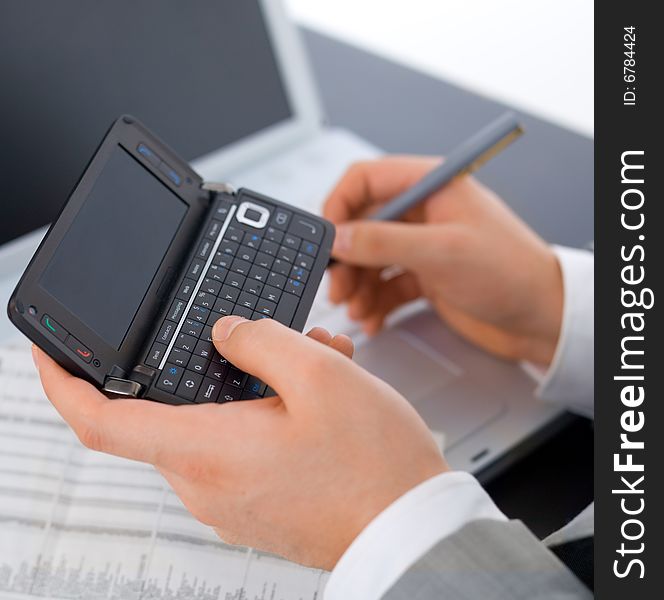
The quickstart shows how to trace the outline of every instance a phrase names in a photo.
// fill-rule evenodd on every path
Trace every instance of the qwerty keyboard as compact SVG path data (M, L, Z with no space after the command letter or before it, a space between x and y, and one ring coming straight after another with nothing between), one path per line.
M254 399L265 396L267 386L256 377L246 374L231 364L215 350L212 340L212 327L219 318L229 315L239 315L252 320L272 318L290 327L307 285L323 236L323 226L286 209L272 207L268 224L262 230L239 222L236 217L237 203L221 195L211 211L198 242L196 253L177 287L174 297L144 363L159 370L155 387L186 402L203 403Z

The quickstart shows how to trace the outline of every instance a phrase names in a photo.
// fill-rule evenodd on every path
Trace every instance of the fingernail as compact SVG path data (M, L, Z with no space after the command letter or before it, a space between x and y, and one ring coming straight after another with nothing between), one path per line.
M32 353L32 356L35 367L39 370L39 366L38 351L37 346L33 344L31 349Z
M218 342L222 342L228 339L234 329L240 324L246 321L245 317L237 316L226 316L218 320L213 327L212 334L213 341Z
M351 248L353 226L346 224L336 225L336 234L333 246L333 252L344 253L348 252Z

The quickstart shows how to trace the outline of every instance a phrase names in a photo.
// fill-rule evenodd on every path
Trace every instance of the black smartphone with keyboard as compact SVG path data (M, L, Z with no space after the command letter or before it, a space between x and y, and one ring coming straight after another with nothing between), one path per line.
M110 395L140 397L173 404L224 402L260 398L271 392L263 382L231 364L212 346L212 325L224 315L238 315L255 320L269 318L301 332L330 257L335 228L326 220L250 190L206 182L156 136L131 116L122 116L112 125L37 251L9 300L8 317L24 334L70 372L89 381Z

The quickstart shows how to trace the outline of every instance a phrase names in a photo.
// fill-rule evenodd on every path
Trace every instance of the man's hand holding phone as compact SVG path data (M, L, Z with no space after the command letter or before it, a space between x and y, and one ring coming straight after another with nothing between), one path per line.
M34 347L35 360L48 398L88 448L153 464L163 474L194 517L215 528L223 541L257 547L305 564L330 569L361 530L390 503L421 482L449 469L426 426L402 395L352 362L352 341L316 328L306 337L271 320L249 321L232 315L217 322L213 332L216 347L230 362L267 382L280 395L247 402L175 406L134 399L108 399L92 385L67 373L42 351Z

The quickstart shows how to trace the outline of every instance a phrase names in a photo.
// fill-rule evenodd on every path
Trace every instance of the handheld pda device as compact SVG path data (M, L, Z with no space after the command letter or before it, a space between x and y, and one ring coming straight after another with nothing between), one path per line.
M192 168L134 118L124 115L112 125L13 292L8 305L9 318L24 334L70 372L93 383L109 394L133 396L174 404L235 401L265 396L267 385L250 374L241 372L215 351L210 333L216 320L225 315L241 315L249 319L271 318L301 332L330 256L334 227L323 219L247 189L235 190L227 184L206 184Z

